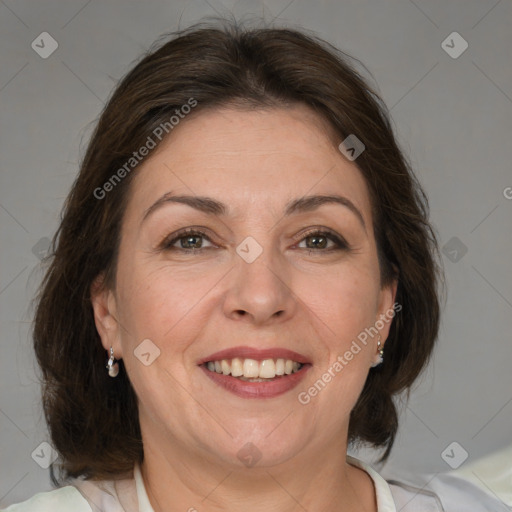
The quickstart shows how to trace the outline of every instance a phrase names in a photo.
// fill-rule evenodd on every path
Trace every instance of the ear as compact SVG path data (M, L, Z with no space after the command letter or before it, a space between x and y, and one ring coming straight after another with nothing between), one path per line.
M120 325L117 319L117 311L116 298L114 292L106 287L104 281L104 274L100 274L95 279L90 288L91 301L93 309L96 328L100 336L102 344L106 351L109 352L112 346L116 360L122 358L122 350L120 340Z
M402 305L398 304L395 305L395 300L398 284L398 278L394 278L390 283L381 288L379 299L378 315L376 319L377 326L384 324L382 328L379 329L383 346L388 336L393 317L402 309Z

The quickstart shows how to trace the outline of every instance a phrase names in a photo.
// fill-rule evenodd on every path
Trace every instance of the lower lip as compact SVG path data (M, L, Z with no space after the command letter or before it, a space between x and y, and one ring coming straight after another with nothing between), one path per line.
M229 375L220 374L207 369L206 365L199 365L209 378L225 389L242 398L271 398L282 394L294 388L304 377L311 364L303 364L300 370L289 375L277 377L273 380L266 382L256 382L244 381Z

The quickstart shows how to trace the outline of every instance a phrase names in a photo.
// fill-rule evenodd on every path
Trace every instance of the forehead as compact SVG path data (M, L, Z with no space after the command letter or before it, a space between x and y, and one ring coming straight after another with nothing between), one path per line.
M129 206L138 210L145 209L163 194L172 191L191 195L212 196L227 204L230 214L242 216L254 205L277 213L290 200L304 195L338 193L348 196L362 211L367 221L370 207L366 182L357 166L343 157L337 148L336 135L327 122L307 106L299 105L284 109L245 110L230 108L199 111L180 122L154 152L140 165L133 182Z

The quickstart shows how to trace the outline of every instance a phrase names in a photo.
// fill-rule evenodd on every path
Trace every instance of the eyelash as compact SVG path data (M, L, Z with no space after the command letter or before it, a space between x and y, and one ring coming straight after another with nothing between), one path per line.
M203 232L192 228L187 228L179 232L171 239L168 238L164 239L159 248L165 251L179 251L185 253L196 253L211 249L211 247L199 248L191 248L171 247L178 241L191 235L204 238L211 243L213 243L211 239ZM302 235L299 241L299 243L308 238L315 236L325 237L335 243L336 247L332 247L328 249L314 249L308 248L304 249L311 255L314 253L325 252L329 253L335 251L345 250L346 251L350 250L350 246L344 239L328 229L314 229Z

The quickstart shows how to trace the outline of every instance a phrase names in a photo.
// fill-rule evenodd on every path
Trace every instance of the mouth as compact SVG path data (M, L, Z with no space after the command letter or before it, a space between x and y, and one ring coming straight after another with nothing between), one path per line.
M293 360L280 358L276 359L265 359L261 361L248 358L243 359L238 357L231 360L221 359L223 360L209 361L206 365L207 369L212 372L225 375L229 375L244 381L253 382L264 382L285 375L290 375L297 372L302 368L303 364Z
M304 376L306 372L312 365L303 355L284 349L274 349L260 350L247 347L238 347L233 349L228 349L211 355L199 361L199 365L209 378L225 389L239 396L246 398L269 398L282 394L296 386Z

